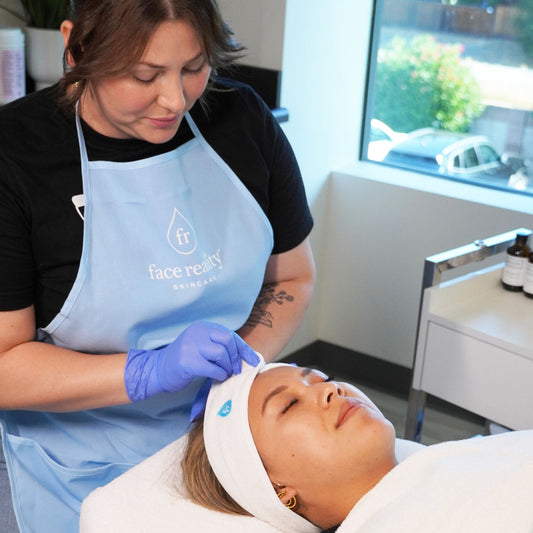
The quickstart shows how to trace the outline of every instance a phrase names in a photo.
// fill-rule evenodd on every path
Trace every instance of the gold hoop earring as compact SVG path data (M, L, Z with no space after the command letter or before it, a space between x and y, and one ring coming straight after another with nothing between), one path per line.
M297 502L296 497L292 496L290 499L287 503L283 504L289 509L293 509L295 506L296 508Z
M283 505L289 509L292 509L296 507L297 503L296 497L292 496L287 503L283 503L285 504ZM278 494L277 492L277 496L280 500L287 492L286 489L282 489Z

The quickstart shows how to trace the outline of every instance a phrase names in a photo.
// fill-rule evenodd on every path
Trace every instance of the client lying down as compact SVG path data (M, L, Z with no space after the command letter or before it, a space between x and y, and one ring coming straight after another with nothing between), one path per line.
M191 499L208 508L238 514L251 514L288 533L311 532L338 527L338 533L394 531L398 533L437 532L471 533L475 531L533 533L533 431L514 432L428 446L398 464L395 457L395 433L392 425L367 396L349 384L331 381L322 372L286 365L261 363L257 368L246 366L242 373L212 387L203 421L193 428L182 464L185 483Z

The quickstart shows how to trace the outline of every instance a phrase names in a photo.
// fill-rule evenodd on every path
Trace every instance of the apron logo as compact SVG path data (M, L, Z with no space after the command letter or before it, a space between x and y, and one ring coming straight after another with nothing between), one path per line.
M185 217L174 207L174 212L167 234L167 239L171 247L177 252L184 255L190 254L196 250L197 244L196 235L191 225Z

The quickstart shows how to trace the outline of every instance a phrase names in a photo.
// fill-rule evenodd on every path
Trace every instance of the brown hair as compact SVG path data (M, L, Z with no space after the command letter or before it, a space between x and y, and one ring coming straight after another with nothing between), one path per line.
M203 435L203 419L193 426L188 435L188 440L181 464L183 476L183 483L190 499L194 502L206 508L232 514L249 516L251 515L232 499L219 482L211 467L207 455Z
M150 38L158 26L164 21L183 20L190 24L196 32L203 52L213 70L230 66L233 61L240 56L244 48L234 41L230 28L224 23L215 0L71 0L70 20L74 23L64 54L65 73L61 81L65 94L62 103L71 111L87 84L92 81L118 75L127 71L141 58ZM72 59L75 65L69 69L67 61L69 55ZM67 93L66 88L74 84L74 88Z

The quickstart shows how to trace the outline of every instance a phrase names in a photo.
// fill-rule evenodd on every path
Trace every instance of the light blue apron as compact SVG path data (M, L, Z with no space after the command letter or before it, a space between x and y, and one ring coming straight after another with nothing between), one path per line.
M72 289L61 311L40 334L41 339L75 350L88 353L124 352L131 348L152 349L169 343L190 323L198 319L213 321L235 330L246 321L262 285L265 266L273 246L272 228L257 202L233 172L203 138L190 116L186 116L195 138L171 152L142 160L125 163L88 161L81 125L77 117L85 201L83 249L79 271ZM17 519L22 533L77 532L80 502L93 489L106 483L186 432L190 407L200 384L198 380L185 390L129 405L71 413L52 413L2 410L2 439L11 481Z

